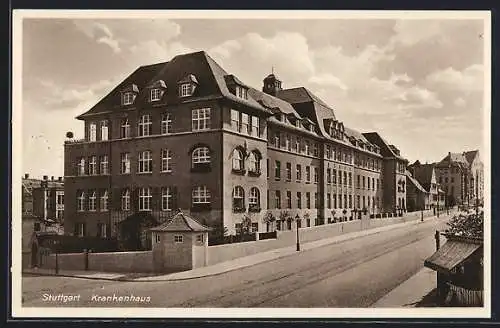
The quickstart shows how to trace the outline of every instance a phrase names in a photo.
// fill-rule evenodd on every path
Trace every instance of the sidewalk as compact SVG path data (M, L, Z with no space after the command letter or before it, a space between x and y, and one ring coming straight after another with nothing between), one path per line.
M125 281L168 281L185 280L217 275L270 261L295 254L297 254L296 245L286 247L272 250L215 264L210 266L174 273L158 275L153 274L127 273L104 273L84 271L74 271L60 270L57 276L72 277L90 279ZM357 238L416 224L420 224L421 220L412 220L412 221L349 233L301 244L301 252ZM54 269L25 269L22 274L45 275L55 276ZM424 218L424 221L436 220L435 216Z
M387 308L404 307L416 307L419 302L434 289L436 288L437 280L436 272L428 268L425 267L416 274L391 291L371 306L376 308L383 307Z

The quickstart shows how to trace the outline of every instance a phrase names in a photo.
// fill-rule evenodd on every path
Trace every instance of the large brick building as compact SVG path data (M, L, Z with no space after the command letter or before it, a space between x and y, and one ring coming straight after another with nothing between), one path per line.
M252 88L222 68L204 51L177 56L168 62L140 67L88 111L77 117L85 122L85 139L65 142L65 190L66 196L65 231L81 235L115 236L119 233L120 223L137 213L146 213L153 221L162 222L173 216L177 207L208 225L227 229L229 234L235 234L249 218L252 230L292 229L291 219L299 218L301 227L354 218L354 209L365 209L369 213L391 212L406 208L406 161L395 146L388 143L376 132L362 134L346 127L335 115L334 110L305 88L283 89L281 81L273 74L264 78L262 91Z

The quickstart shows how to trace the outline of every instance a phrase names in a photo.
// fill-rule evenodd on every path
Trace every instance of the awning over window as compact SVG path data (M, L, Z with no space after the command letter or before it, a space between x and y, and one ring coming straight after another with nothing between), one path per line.
M432 269L438 271L445 273L449 273L451 270L464 261L470 256L478 249L483 245L475 243L468 243L460 241L448 240L444 245L424 262L424 266Z

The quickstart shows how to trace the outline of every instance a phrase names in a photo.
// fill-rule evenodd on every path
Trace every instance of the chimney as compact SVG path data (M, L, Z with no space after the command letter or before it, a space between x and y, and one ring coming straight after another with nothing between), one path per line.
M30 174L26 173L25 172L24 179L29 179L29 175Z
M51 176L51 181L54 181L54 176Z
M58 177L58 181L61 182L62 182L62 177Z
M44 175L43 178L43 180L48 180L48 176L46 175Z

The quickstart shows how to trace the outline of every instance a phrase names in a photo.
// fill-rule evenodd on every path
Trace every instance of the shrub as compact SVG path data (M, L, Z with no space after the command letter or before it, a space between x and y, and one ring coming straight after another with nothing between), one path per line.
M482 210L477 216L476 213L461 213L453 217L447 224L448 227L445 231L445 233L460 236L475 238L483 238L484 232L484 213Z

